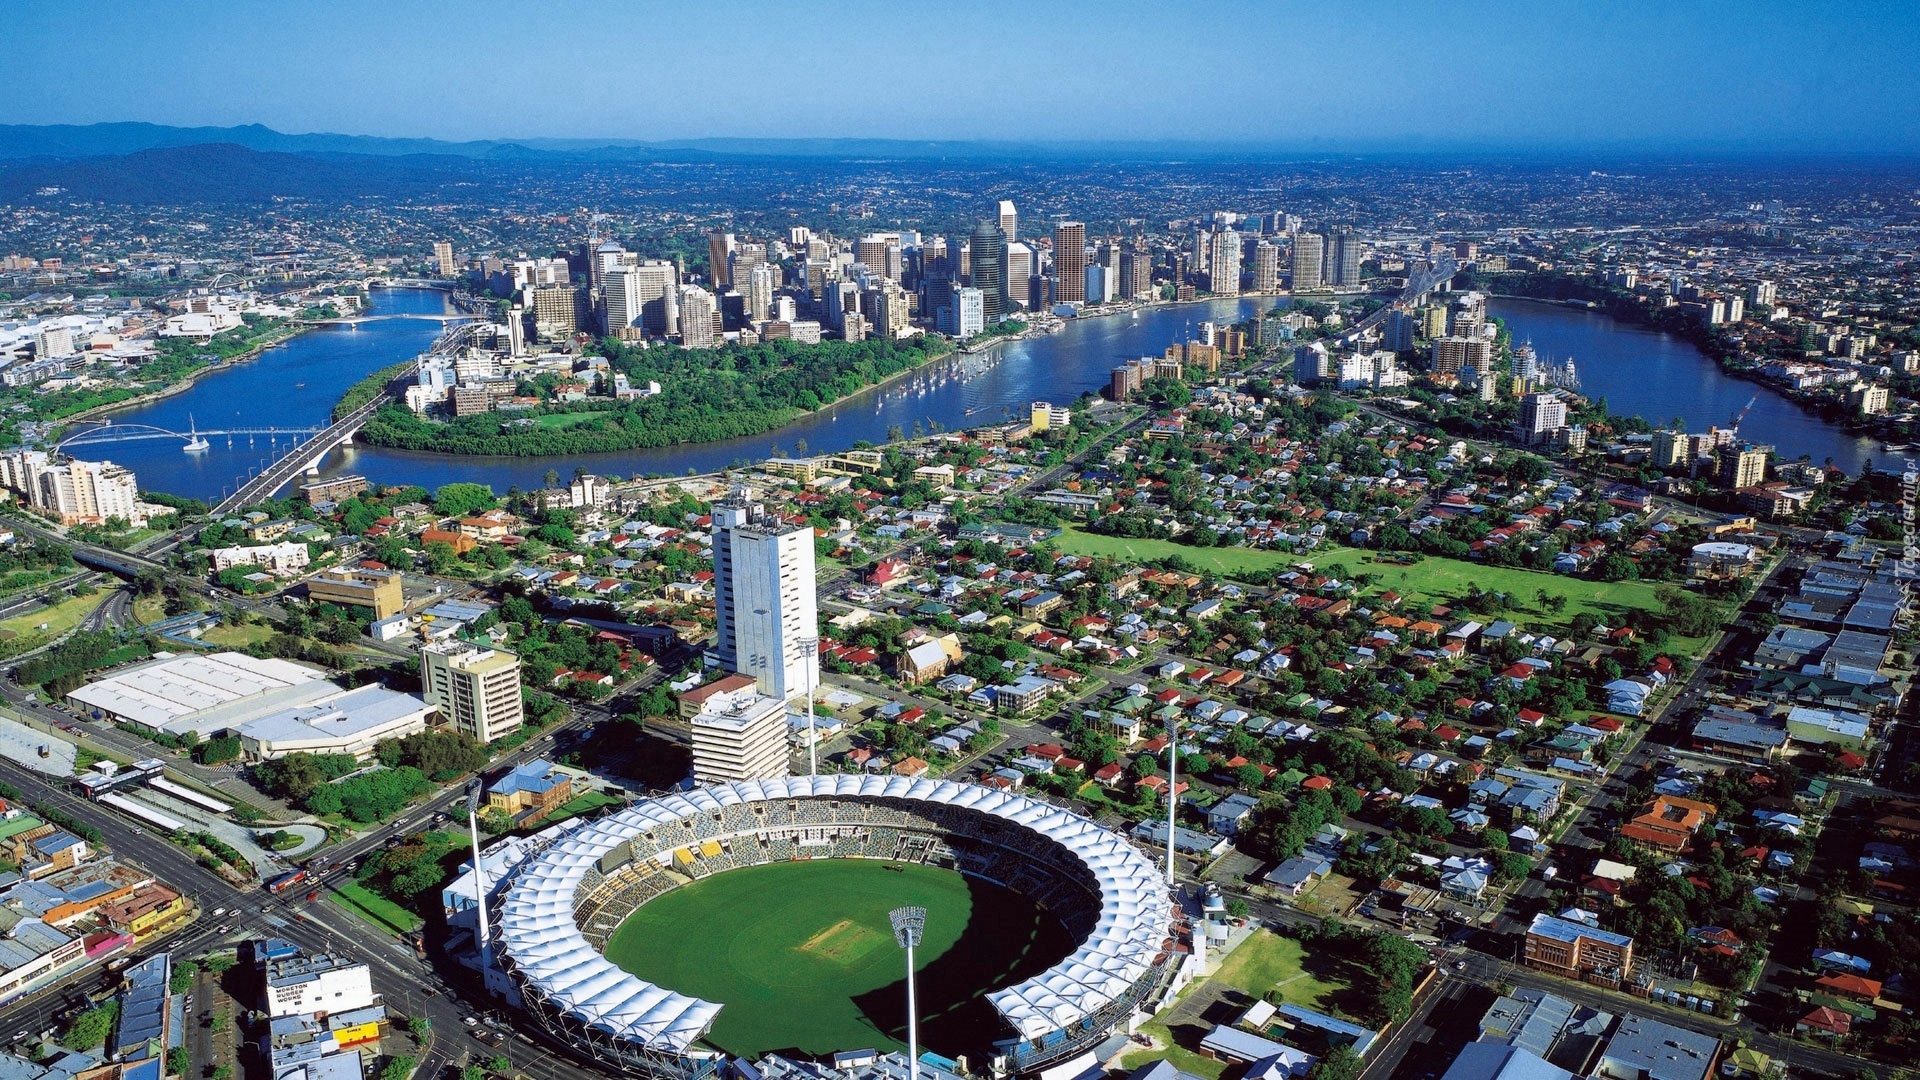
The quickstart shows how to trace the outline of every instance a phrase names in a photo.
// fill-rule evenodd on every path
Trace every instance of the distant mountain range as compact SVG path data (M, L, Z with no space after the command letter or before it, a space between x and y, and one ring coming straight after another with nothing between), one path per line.
M978 159L1148 158L1268 156L1244 144L915 140L831 138L793 139L724 138L650 141L627 139L550 139L455 141L319 133L289 134L256 124L228 127L177 127L140 122L83 125L0 125L0 161L28 159L61 160L131 154L143 151L221 143L267 153L332 153L390 157L424 155L490 160L684 161L736 156L805 158Z

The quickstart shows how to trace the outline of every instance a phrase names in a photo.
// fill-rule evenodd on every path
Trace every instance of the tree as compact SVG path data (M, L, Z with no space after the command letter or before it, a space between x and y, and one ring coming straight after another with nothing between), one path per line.
M166 1073L177 1076L184 1076L191 1065L191 1054L185 1046L177 1046L168 1049L165 1056Z
M493 508L497 501L487 485L457 482L444 485L435 491L433 502L436 512L451 517L467 517L479 511Z

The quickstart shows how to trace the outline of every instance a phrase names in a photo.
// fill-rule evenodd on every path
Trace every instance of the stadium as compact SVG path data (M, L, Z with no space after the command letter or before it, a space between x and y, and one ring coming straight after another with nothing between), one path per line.
M942 1009L935 972L943 968L1009 976L1004 984L950 986L956 1015L972 1005L991 1021L986 1046L941 1046L929 1026L925 1049L939 1055L988 1053L996 1071L1027 1073L1090 1049L1161 1000L1179 971L1175 909L1156 866L1125 839L1075 814L1022 796L949 781L885 776L818 776L723 785L649 799L598 821L557 826L502 885L493 937L493 954L532 1017L556 1038L603 1064L665 1080L686 1080L726 1074L725 1062L745 1052L710 1037L729 1004L683 992L687 982L733 963L766 963L777 947L744 930L708 945L718 918L793 933L809 964L763 1001L739 1005L802 1018L826 1014L828 989L815 973L885 961L892 984L871 987L869 1016L894 999L904 965L882 923L878 945L864 939L858 907L953 892L945 880L961 880L974 901L957 905L946 956L920 955L922 1014ZM776 903L805 903L816 894L781 876L810 868L865 875L818 894L849 911L835 922L773 926ZM670 954L696 940L700 959L664 986L635 974L621 931L632 919L645 952ZM1027 954L1004 962L980 956L1006 938L1028 941ZM1022 910L1036 912L1046 931L1004 933L1001 918L1020 923ZM732 877L768 906L745 908ZM666 921L635 918L658 900ZM725 886L737 895L706 897L700 890ZM891 1018L871 1022L882 1034L893 1026ZM674 905L682 890L699 902ZM929 909L930 937L941 911Z

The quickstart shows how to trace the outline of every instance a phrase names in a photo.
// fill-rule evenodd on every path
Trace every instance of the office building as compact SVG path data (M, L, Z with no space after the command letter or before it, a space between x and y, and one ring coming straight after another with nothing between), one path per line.
M1010 200L1000 200L998 204L998 222L1007 243L1011 243L1018 239L1017 226L1018 217L1014 202Z
M1054 299L1058 302L1072 303L1085 301L1086 237L1085 224L1075 221L1062 221L1055 226L1053 238L1053 257L1056 288Z
M994 220L984 220L976 225L969 238L967 252L970 284L981 292L983 318L988 326L996 325L1004 319L1009 309L1008 284L1006 278L1007 240L999 225Z
M1323 287L1323 266L1324 246L1322 237L1312 233L1299 233L1294 237L1291 267L1291 291L1296 292L1311 291Z
M454 277L458 269L454 256L453 248L450 242L440 241L433 245L434 257L441 277L448 278Z
M1209 271L1210 290L1217 295L1236 295L1240 292L1241 278L1242 242L1240 235L1230 227L1213 235L1210 242Z
M383 620L399 613L405 606L400 572L345 568L337 568L321 572L307 582L309 599L316 603L328 603L369 608L376 620Z
M341 955L321 954L272 960L267 963L264 979L267 1014L274 1019L312 1014L344 1014L368 1008L380 1000L372 986L369 965Z
M1719 454L1719 480L1722 486L1735 490L1755 486L1765 481L1768 454L1766 448L1747 444L1721 446Z
M778 697L762 695L751 686L744 689L715 693L690 720L694 780L703 785L781 778L789 775L788 729L785 701Z
M942 324L939 328L945 333L962 340L981 333L985 326L982 291L974 287L950 286L950 299L941 309Z
M1521 402L1520 433L1524 440L1530 443L1542 442L1567 425L1567 404L1555 395L1547 393L1534 393L1526 396Z
M1030 429L1036 433L1054 430L1064 430L1071 426L1071 412L1069 408L1055 405L1046 401L1033 401L1030 406Z
M1006 283L1011 305L1030 310L1037 310L1046 307L1046 297L1044 291L1036 288L1036 283L1043 281L1038 272L1038 251L1031 245L1024 242L1008 243L1006 258Z
M1122 247L1120 275L1123 295L1130 299L1140 299L1152 293L1152 260L1150 254L1136 243L1128 243Z
M1633 938L1541 913L1535 916L1525 936L1523 959L1528 966L1578 981L1586 981L1617 987L1632 968Z
M535 288L532 295L536 334L550 340L569 337L585 327L585 293L571 286L562 284Z
M809 525L789 523L771 514L743 488L714 506L712 517L716 629L712 658L727 669L754 678L760 693L783 701L803 693L818 682L818 637L814 531Z
M736 243L736 236L721 229L709 233L709 278L716 291L723 291L733 285L732 257Z
M511 733L522 725L524 719L520 683L520 662L516 654L455 639L423 646L422 661L423 699L440 710L443 720L483 745Z
M1279 257L1279 246L1262 239L1256 246L1253 265L1252 290L1257 293L1270 294L1279 292L1281 283Z

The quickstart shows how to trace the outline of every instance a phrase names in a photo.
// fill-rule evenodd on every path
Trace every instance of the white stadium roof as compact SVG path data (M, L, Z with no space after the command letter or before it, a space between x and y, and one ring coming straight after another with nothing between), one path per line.
M964 807L1015 823L1062 846L1080 860L1097 883L1102 911L1093 929L1070 956L1043 973L987 996L994 1006L1022 1037L1036 1038L1070 1025L1116 1001L1153 965L1170 930L1170 898L1155 865L1121 837L1073 813L1017 795L953 781L903 777L831 775L721 785L647 800L599 821L571 829L522 867L504 898L497 939L519 974L564 1012L587 1027L658 1050L686 1053L711 1025L723 1006L660 988L616 967L588 942L574 921L575 894L585 877L607 853L663 824L731 805L803 797L883 797Z

